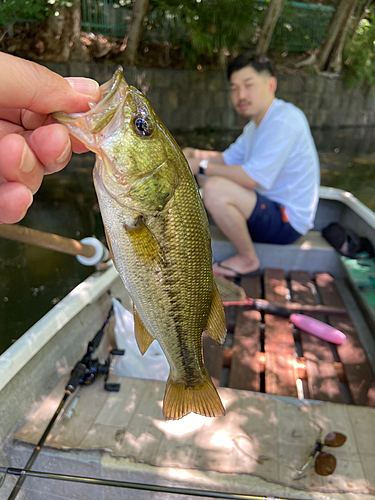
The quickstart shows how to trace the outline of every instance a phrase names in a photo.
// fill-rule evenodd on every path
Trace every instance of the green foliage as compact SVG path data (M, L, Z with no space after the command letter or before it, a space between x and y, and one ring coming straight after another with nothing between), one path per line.
M359 26L354 40L347 40L343 53L343 57L345 68L345 79L349 88L353 88L365 84L375 89L375 18L374 11L372 9L369 20L362 20Z
M20 20L38 21L42 21L54 11L52 9L54 5L70 7L73 5L73 1L65 0L0 0L0 26L4 26L10 23L14 23Z
M256 11L253 0L151 0L146 19L143 39L152 42L177 47L182 51L182 56L190 59L193 65L196 61L196 56L202 55L210 57L215 56L222 50L228 50L235 51L252 45L251 40L258 25L256 21Z
M254 15L255 11L253 2L246 0L203 0L196 4L196 14L192 19L190 25L190 32L192 47L200 54L211 55L223 49L230 49L232 51L240 50L245 45L250 45L257 26L254 22Z
M49 8L48 4L46 0L0 0L0 26L15 22L17 19L38 20L43 20L46 16L48 14Z
M270 49L279 52L302 52L316 49L321 44L330 20L335 9L321 7L319 8L315 5L310 6L309 4L299 3L289 1L286 4L278 20L271 40Z
M220 53L225 52L234 54L243 50L254 48L263 23L270 0L151 0L145 23L145 28L142 39L159 45L176 47L182 51L182 57L187 58L192 66L203 59L210 59L216 63ZM334 9L327 7L290 1L287 2L279 19L271 41L270 50L277 53L286 52L301 52L314 49L320 45Z

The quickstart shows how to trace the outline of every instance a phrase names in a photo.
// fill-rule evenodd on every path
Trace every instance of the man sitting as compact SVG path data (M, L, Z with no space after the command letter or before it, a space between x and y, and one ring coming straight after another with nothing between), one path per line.
M204 186L204 204L218 226L236 248L237 254L223 261L214 264L214 272L227 276L238 276L249 275L259 272L260 262L252 242L290 244L312 228L319 195L319 163L318 156L306 117L299 108L275 97L277 83L272 62L267 56L255 56L247 52L240 55L229 64L227 72L230 85L231 100L235 110L249 121L236 141L223 152L185 148L184 152L193 174L199 176L199 183Z

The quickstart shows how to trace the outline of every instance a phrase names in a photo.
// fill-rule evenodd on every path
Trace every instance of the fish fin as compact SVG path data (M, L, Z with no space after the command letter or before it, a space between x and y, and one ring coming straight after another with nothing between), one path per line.
M213 285L213 293L211 306L209 315L207 323L205 330L212 339L216 341L219 345L223 344L225 340L227 332L226 325L224 309L222 304L222 300L217 287L217 286L214 280Z
M110 240L108 236L107 230L104 228L107 243L110 255L116 269L117 269L117 267L113 252Z
M245 291L242 287L237 285L233 282L221 275L214 275L214 279L221 297L222 301L245 301L247 297Z
M135 227L124 226L130 237L132 247L136 255L140 258L142 262L146 264L151 272L155 272L159 271L165 267L165 258L163 250L159 243L153 234L143 221L142 217L139 217Z
M148 331L140 318L135 306L133 306L134 318L134 331L137 344L140 351L143 356L151 344L154 340L154 338Z
M200 383L192 387L186 386L180 383L174 383L170 375L167 382L163 405L163 415L166 420L177 420L192 412L209 417L225 416L225 409L214 385L206 369L203 366L203 371L204 377Z

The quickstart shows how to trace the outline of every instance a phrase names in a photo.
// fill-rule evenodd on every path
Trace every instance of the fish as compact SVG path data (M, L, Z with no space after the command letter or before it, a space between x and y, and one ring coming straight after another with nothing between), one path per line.
M93 177L108 244L116 268L133 302L135 338L140 351L143 355L154 340L158 341L168 361L170 368L163 401L163 415L166 420L177 420L192 412L209 417L223 416L225 411L222 401L204 365L202 353L202 335L204 331L219 344L223 344L226 336L225 316L221 298L213 276L211 242L208 220L197 185L182 151L145 96L136 88L128 84L119 68L110 80L100 87L101 96L99 103L90 103L90 110L84 113L68 114L57 112L52 117L69 128L71 135L79 140L96 155Z

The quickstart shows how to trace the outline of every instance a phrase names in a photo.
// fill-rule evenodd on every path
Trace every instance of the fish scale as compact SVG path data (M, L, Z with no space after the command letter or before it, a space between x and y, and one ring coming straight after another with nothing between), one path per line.
M145 97L136 89L127 84L119 70L110 82L102 85L102 100L86 113L70 115L55 113L55 118L69 128L70 132L96 154L94 182L109 246L117 269L134 303L135 336L142 354L155 338L159 342L170 365L170 371L163 403L163 411L165 419L179 419L191 411L210 417L223 415L225 411L219 396L204 366L202 358L202 335L203 329L220 344L224 343L226 332L224 310L213 276L211 246L208 221L197 186L186 160L176 142L162 123Z

